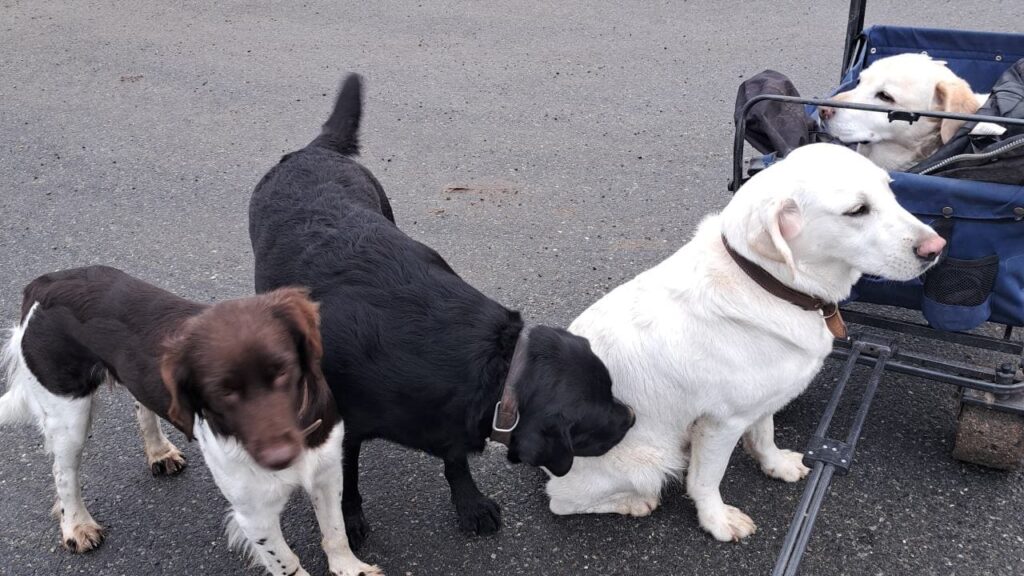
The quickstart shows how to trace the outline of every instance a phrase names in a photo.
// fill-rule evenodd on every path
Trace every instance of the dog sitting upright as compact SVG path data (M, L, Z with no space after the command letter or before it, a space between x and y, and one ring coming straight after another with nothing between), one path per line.
M925 54L909 53L879 59L859 74L857 87L835 95L831 99L853 103L878 105L906 110L921 110L968 114L974 114L987 98L988 94L975 94L968 83L950 70L944 61L934 60ZM922 117L914 123L890 121L884 112L826 107L819 107L819 115L827 132L846 144L856 144L859 152L887 171L896 171L908 169L928 157L943 144L949 141L964 122L959 120ZM980 123L972 130L972 134L1001 134L1004 129L992 123Z
M52 455L63 544L73 552L87 552L102 543L103 532L82 501L78 475L82 451L90 427L94 392L107 379L122 384L134 395L147 461L154 474L175 474L186 465L182 454L162 433L156 416L167 419L190 439L197 438L207 464L234 512L229 527L233 542L247 544L251 552L271 574L307 575L280 532L279 516L292 490L301 485L311 494L330 568L335 575L380 574L354 556L346 539L340 503L342 426L319 366L321 351L317 306L302 289L290 288L209 306L185 300L113 268L94 266L46 274L32 281L24 291L21 319L4 351L9 391L0 398L0 425L36 421Z
M608 293L579 316L569 330L588 338L612 375L614 393L634 408L638 419L623 441L601 458L580 458L566 476L549 479L550 508L555 514L610 513L644 516L659 506L663 483L686 472L686 488L696 507L700 525L720 541L738 540L754 532L754 522L740 510L724 503L718 488L739 439L768 476L793 483L808 474L800 453L776 447L772 415L806 388L832 349L833 337L844 334L835 305L850 295L852 285L864 274L909 281L936 263L946 241L896 203L886 173L852 151L834 144L813 144L796 149L782 161L755 175L719 214L704 218L692 240L663 262Z

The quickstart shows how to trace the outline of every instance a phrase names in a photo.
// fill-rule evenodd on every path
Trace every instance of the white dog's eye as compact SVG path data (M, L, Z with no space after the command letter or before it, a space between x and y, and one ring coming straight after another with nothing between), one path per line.
M891 95L884 91L880 91L876 94L876 98L884 102L891 104L895 102L894 98Z
M844 213L845 216L857 217L867 215L870 211L869 205L864 204L859 204Z

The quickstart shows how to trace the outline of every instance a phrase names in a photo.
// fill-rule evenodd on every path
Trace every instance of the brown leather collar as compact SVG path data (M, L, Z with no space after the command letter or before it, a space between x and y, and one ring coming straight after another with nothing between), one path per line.
M493 441L508 445L510 441L512 433L519 424L518 398L515 392L515 385L525 368L529 335L529 328L524 327L521 331L516 343L504 384L501 398L495 407L490 438Z
M732 248L723 234L722 241L726 250L739 267L756 283L766 291L773 295L805 310L812 311L819 311L822 315L827 328L836 339L847 340L847 330L836 302L829 302L796 290L784 284L763 268L741 255Z

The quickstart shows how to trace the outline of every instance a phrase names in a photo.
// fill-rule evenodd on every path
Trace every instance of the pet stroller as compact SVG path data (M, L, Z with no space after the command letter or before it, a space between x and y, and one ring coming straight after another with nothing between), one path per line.
M847 321L858 326L847 341L835 341L832 357L845 361L827 407L806 449L804 463L812 469L772 574L778 576L796 574L833 475L845 475L854 461L854 449L882 375L888 370L954 386L959 390L959 414L953 457L1005 470L1019 466L1024 455L1024 343L1012 337L1014 329L1024 324L1024 116L1024 91L1011 91L1020 104L1009 116L991 116L994 96L975 115L907 110L774 94L755 95L738 110L730 190L735 190L753 173L774 161L774 154L744 159L747 120L755 106L804 105L803 114L814 115L818 106L872 110L888 114L889 122L914 122L926 118L966 120L967 124L948 145L906 172L892 173L892 188L901 204L948 240L943 260L922 279L901 283L864 278L855 287L849 301L840 310ZM854 86L861 71L879 58L907 52L923 52L945 63L977 92L986 93L1024 57L1024 35L884 26L863 27L867 0L851 0L839 92ZM856 364L872 367L846 437L829 435L829 427ZM896 340L904 338L969 348L992 362L962 362L902 348ZM1008 128L999 141L980 148L968 133L974 122L991 122ZM907 320L900 308L920 311L926 322ZM987 174L997 174L1004 184L985 180ZM848 308L855 301L879 306ZM1001 161L1001 170L985 171ZM992 330L1001 325L1001 338Z

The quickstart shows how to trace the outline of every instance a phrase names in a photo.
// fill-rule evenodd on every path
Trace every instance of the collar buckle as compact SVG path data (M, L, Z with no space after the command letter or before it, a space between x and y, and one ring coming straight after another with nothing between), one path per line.
M492 421L492 429L494 432L508 434L514 431L518 426L520 419L520 414L518 410L515 411L515 419L511 426L507 428L500 427L498 421L501 414L500 408L501 406L501 401L496 402L494 414Z

